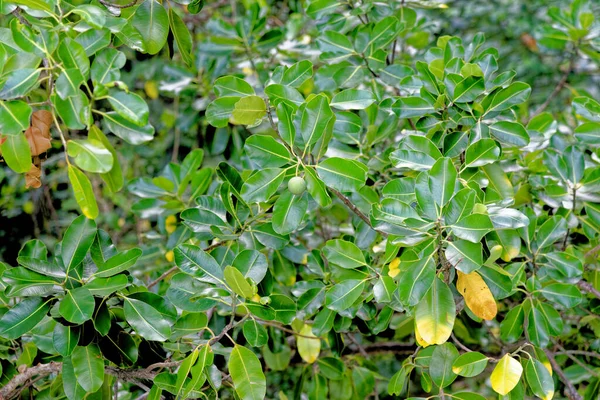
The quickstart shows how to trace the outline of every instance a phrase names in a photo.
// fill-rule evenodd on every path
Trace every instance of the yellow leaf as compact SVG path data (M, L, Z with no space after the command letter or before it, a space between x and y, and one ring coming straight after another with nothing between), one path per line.
M174 258L174 252L171 250L165 253L165 257L168 262L173 262Z
M423 340L430 344L442 344L446 342L451 335L455 320L456 311L454 299L450 288L441 280L436 278L433 284L427 293L415 308L415 322L418 330Z
M400 264L400 258L396 258L390 262L389 267L388 275L393 278L399 274L400 270L399 268Z
M480 275L476 272L472 272L469 274L465 274L459 271L457 271L458 276L457 287L458 292L464 297L466 305L475 315L485 320L491 320L497 315L497 306L494 298L489 288Z
M159 94L157 83L154 81L146 81L144 85L144 89L146 93L146 94L150 99L154 99L158 98Z
M519 362L515 359L506 354L498 363L494 369L490 378L493 390L502 395L507 395L518 383L521 377L523 370L523 368Z
M176 230L177 226L177 217L174 215L170 215L166 218L165 223L165 230L170 234L174 232Z
M424 348L428 347L430 344L425 341L420 334L416 325L415 323L415 338L418 345Z
M302 328L299 333L304 336L297 336L297 348L300 355L302 359L306 362L310 364L314 363L317 359L320 353L320 349L321 345L320 339L313 334L311 325L305 324ZM305 336L314 337L314 339L305 337Z

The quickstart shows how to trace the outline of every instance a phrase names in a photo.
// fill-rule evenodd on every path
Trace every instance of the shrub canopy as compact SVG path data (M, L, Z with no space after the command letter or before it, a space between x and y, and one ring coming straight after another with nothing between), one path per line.
M0 398L79 399L263 398L300 399L430 398L471 400L541 398L597 399L600 395L600 151L599 65L600 61L600 8L596 2L532 1L466 2L338 0L278 1L97 0L0 0L0 152L5 165L0 171Z

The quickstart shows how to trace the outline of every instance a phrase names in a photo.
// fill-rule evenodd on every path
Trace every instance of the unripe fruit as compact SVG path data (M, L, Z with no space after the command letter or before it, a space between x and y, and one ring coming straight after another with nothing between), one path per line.
M307 186L305 181L303 178L299 177L294 177L289 180L288 185L288 189L292 194L296 195L300 195L305 191Z

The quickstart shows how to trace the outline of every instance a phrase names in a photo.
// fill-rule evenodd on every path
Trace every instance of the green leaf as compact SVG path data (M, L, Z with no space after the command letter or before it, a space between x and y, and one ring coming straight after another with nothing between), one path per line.
M80 346L75 347L71 356L72 363L77 382L81 387L89 393L96 392L102 386L104 379L104 363L102 355L97 345L91 344L86 347Z
M403 97L394 102L393 108L399 118L408 118L421 117L425 115L430 114L434 112L434 107L428 102L426 100L419 97Z
M85 216L90 219L95 219L98 215L99 211L91 183L85 174L80 170L72 165L68 165L68 176L77 202Z
M108 130L125 141L133 145L138 145L153 139L154 132L154 128L152 125L148 124L144 126L139 126L131 122L114 112L103 114L103 120Z
M244 147L247 155L252 160L261 168L280 167L291 162L292 161L290 153L285 146L278 142L272 136L258 135L252 135L245 142Z
M559 304L568 309L575 307L583 300L583 296L577 286L571 284L559 283L552 283L539 290L546 299Z
M462 239L475 243L480 242L481 240L486 234L494 229L492 222L488 215L484 214L470 214L460 220L451 226L453 234Z
M113 108L121 117L137 126L145 126L148 122L149 111L148 106L144 100L137 94L129 92L129 93L115 89L111 89L107 98ZM155 2L155 0L146 0L146 2Z
M459 356L454 362L452 366L452 371L456 374L465 377L473 377L478 375L484 371L487 365L488 361L488 357L478 352L468 352Z
M0 101L0 134L4 135L13 136L17 135L24 131L29 127L32 110L28 104L22 101L7 101L9 102Z
M434 201L439 205L440 209L449 202L454 193L454 189L457 181L457 172L453 164L452 159L445 157L438 159L429 172L429 187Z
M561 216L553 216L544 222L539 228L537 232L536 239L536 243L538 248L538 252L542 249L546 247L551 245L558 240L563 238L567 233L567 223L565 219Z
M345 310L353 305L363 293L364 289L366 285L364 280L349 279L334 285L326 292L325 303L329 309L340 312Z
M223 76L215 81L213 85L213 89L217 96L221 97L230 96L238 97L253 96L255 93L251 85L242 79L234 76Z
M387 390L390 395L394 395L399 396L403 391L410 373L413 367L406 366L402 366L401 369L396 372L389 381Z
M324 256L328 261L331 264L347 269L352 269L367 265L364 256L359 248L353 243L340 239L334 239L327 242L322 251Z
M140 33L144 41L146 51L151 55L156 54L161 50L166 43L169 31L169 20L167 12L161 4L155 0L144 0L136 10L131 20L133 25Z
M193 57L192 53L193 45L192 37L187 27L179 15L174 10L174 8L170 7L168 12L169 24L174 37L183 60L188 67L193 67Z
M299 87L305 82L312 77L313 73L313 66L311 62L307 60L302 60L290 66L284 73L281 82L281 84L293 87Z
M257 171L247 179L242 186L241 195L244 200L248 203L261 202L268 201L277 190L283 181L284 179L286 170L278 168L266 168Z
M0 98L4 100L9 100L25 96L27 94L38 84L38 80L40 73L40 69L28 68L22 68L7 73L0 77Z
M57 322L53 332L52 339L53 346L59 354L65 357L69 357L77 345L80 337L80 332L79 328L71 326L65 326Z
M529 144L530 138L525 128L519 122L504 121L500 121L489 126L490 133L501 142L511 146L523 147Z
M274 205L272 221L275 232L284 235L291 233L299 228L306 214L308 207L308 200L306 194L300 195L295 195L288 191L286 191L278 198Z
M434 281L436 264L433 260L433 255L420 258L419 260L402 263L398 288L398 296L401 304L413 306L418 304L430 289Z
M70 271L78 266L84 259L92 245L96 236L96 223L92 220L88 219L83 216L75 218L65 233L62 241L61 256L67 276Z
M452 293L447 284L436 278L428 291L415 308L415 321L417 329L424 341L431 344L442 344L446 342L451 335L454 324L456 313L456 307ZM453 359L448 368L451 368ZM458 351L455 355L458 356Z
M453 103L466 103L474 101L475 99L485 91L485 83L483 77L469 76L457 84L454 91Z
M266 394L266 380L262 368L261 363L253 352L244 347L236 344L231 352L228 364L228 368L237 394L242 400L259 400L264 398Z
M94 275L101 278L108 277L115 275L128 269L134 266L139 257L142 255L142 250L138 248L134 248L127 251L120 253L116 254L110 258L102 265Z
M528 98L531 92L531 88L528 84L521 82L515 82L507 87L494 92L484 99L483 105L485 110L484 116L492 112L499 112L507 109L515 105L525 102Z
M230 288L237 294L242 297L247 299L252 297L254 295L254 291L252 286L246 279L242 273L237 269L231 266L226 266L224 270L224 278L227 285Z
M0 337L11 340L16 339L29 332L39 324L46 315L50 308L49 301L44 302L42 298L30 298L21 300L18 304L7 311L0 319Z
M312 98L306 105L301 114L300 127L300 131L304 144L305 153L313 145L318 142L328 129L330 120L335 117L329 106L327 98L323 95L317 95Z
M183 244L174 249L174 253L175 261L178 267L184 272L197 278L202 281L209 283L215 283L224 285L224 276L222 268L213 257L195 245Z
M362 110L368 107L376 101L376 100L371 92L365 90L351 89L347 89L336 94L333 98L330 105L331 107L342 110Z
M92 81L96 84L104 84L119 80L120 78L120 71L125 65L127 59L124 53L113 48L108 48L101 50L95 57L91 69L91 75Z
M75 158L75 163L82 169L88 172L101 173L107 173L112 169L113 163L113 156L111 152L104 147L103 143L93 139L86 140L69 140L67 143L67 148L69 156Z
M123 187L124 181L121 167L118 160L117 153L105 135L96 125L92 125L89 130L88 134L88 138L101 143L111 154L113 162L110 171L101 175L102 178L112 192L115 193L119 191Z
M122 274L106 278L96 278L88 282L83 286L88 289L92 295L99 296L107 296L128 286L129 282L126 275Z
M549 400L553 398L554 394L554 381L547 368L538 360L530 357L525 364L525 377L532 392L538 397L545 400Z
M481 242L474 243L466 240L457 240L449 242L445 252L446 259L457 269L466 274L468 274L479 269L483 264L483 250Z
M65 297L61 301L59 307L59 313L65 320L78 325L92 318L95 306L95 302L93 297L87 288L82 287L66 291Z
M19 134L17 135L9 135L3 137L4 141L0 146L2 156L7 165L14 171L18 173L26 173L31 169L32 165L31 153L29 144L24 134Z
M465 155L466 167L477 167L493 163L493 162L497 161L500 155L500 149L494 140L485 138L472 143L467 149Z
M267 342L269 338L266 328L254 319L250 319L246 320L243 325L243 333L249 345L253 347L261 347L268 343Z
M450 343L445 343L441 345L436 346L431 356L429 371L432 380L438 387L443 388L448 386L456 379L457 375L454 371L453 366L454 362L459 358L459 354L455 346Z
M587 122L577 126L574 132L574 136L583 144L585 144L589 146L596 147L600 144L600 122Z
M266 114L266 105L263 99L258 96L248 96L240 99L235 105L232 114L231 122L234 124L238 124L254 126L260 123Z
M158 341L162 342L167 340L171 334L170 324L157 309L142 301L126 297L124 297L124 316L127 321L139 335L148 340Z
M64 100L69 97L77 95L79 91L80 86L84 83L85 79L78 68L71 69L64 69L56 80L55 85L55 90L59 97Z
M332 157L320 162L317 166L317 172L320 178L324 181L326 185L342 192L353 191L358 191L361 187L365 185L368 169L365 165L358 161L346 159L338 157Z

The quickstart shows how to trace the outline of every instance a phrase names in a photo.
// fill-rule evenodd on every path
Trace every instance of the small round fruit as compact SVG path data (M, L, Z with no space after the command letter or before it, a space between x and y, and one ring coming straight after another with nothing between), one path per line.
M294 177L289 180L288 185L288 189L292 194L296 195L300 195L305 191L307 186L305 181L303 178L299 177Z

